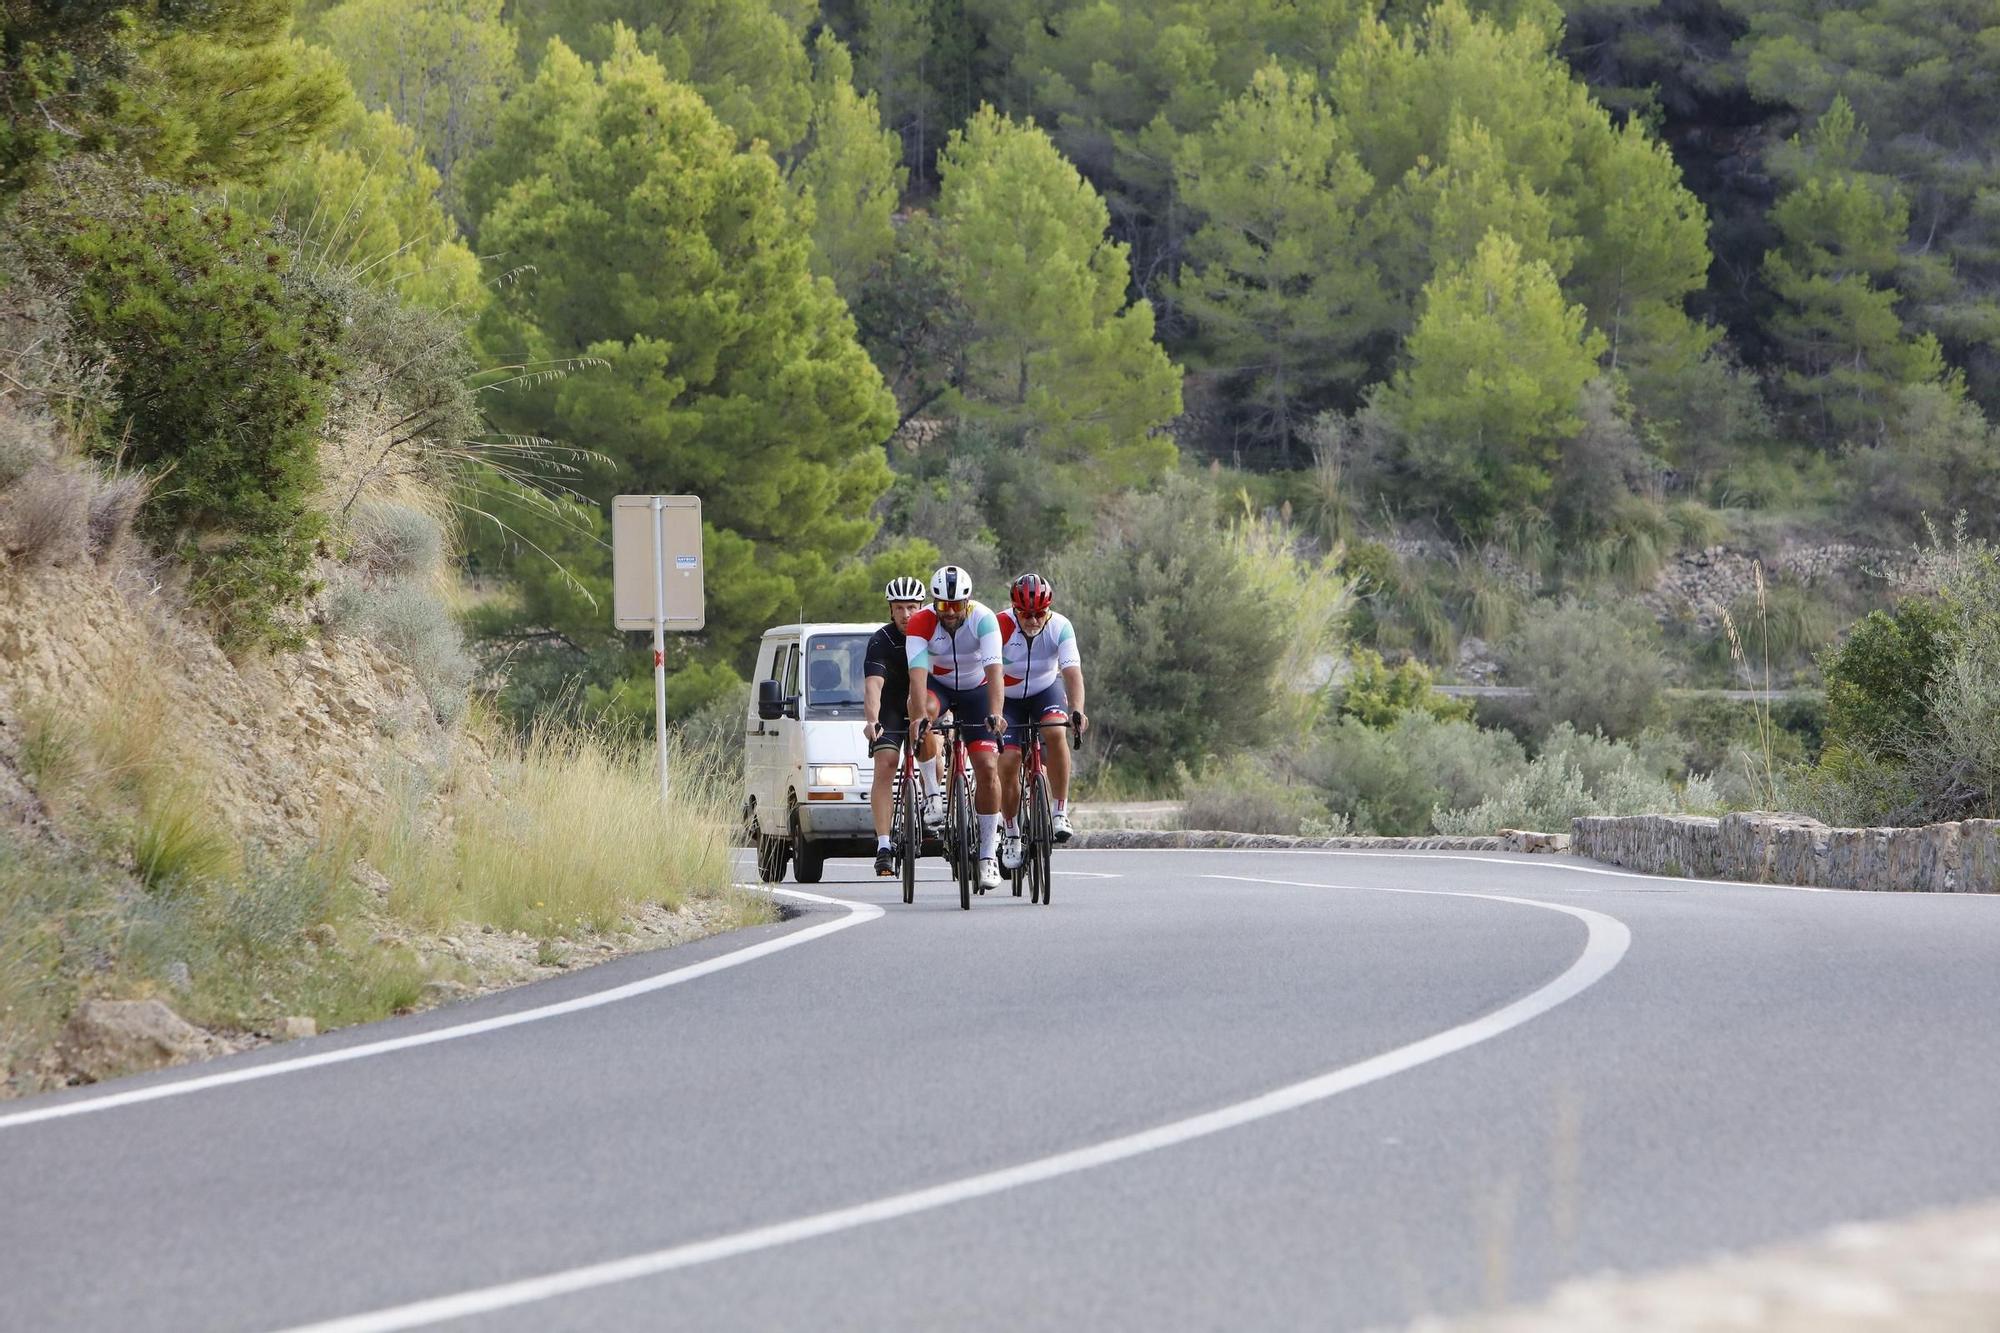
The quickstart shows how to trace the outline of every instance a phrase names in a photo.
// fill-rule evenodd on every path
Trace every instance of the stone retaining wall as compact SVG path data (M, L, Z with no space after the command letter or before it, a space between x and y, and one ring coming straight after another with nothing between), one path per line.
M1577 818L1571 848L1578 855L1649 873L1871 891L2000 892L2000 821L1978 820L1905 828L1836 829L1799 815L1752 812L1713 817L1655 815Z
M1569 835L1506 830L1497 835L1485 837L1303 837L1192 830L1122 829L1079 831L1066 847L1085 849L1253 849L1551 852L1567 850Z

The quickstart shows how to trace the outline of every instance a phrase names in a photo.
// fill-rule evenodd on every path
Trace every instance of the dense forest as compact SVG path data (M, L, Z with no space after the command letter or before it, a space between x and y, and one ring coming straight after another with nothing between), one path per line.
M468 627L493 692L514 715L646 708L643 661L609 626L603 504L615 492L698 492L706 502L710 630L676 643L671 693L682 716L732 707L758 631L780 619L872 615L883 579L953 558L994 591L1023 567L1048 568L1099 655L1112 768L1144 786L1208 768L1277 803L1276 821L1400 827L1504 798L1545 812L1623 772L1654 803L1693 800L1687 774L1735 765L1749 789L1700 800L1769 798L1776 765L1816 753L1819 719L1667 725L1666 686L1818 679L1814 655L1887 592L1758 576L1754 603L1718 620L1633 611L1677 553L1806 542L1893 553L1962 515L1960 549L1991 533L2000 479L1990 415L2000 411L2000 11L1941 0L1639 0L1359 5L1339 0L349 0L58 5L0 0L0 185L25 242L9 264L80 292L78 322L115 351L155 253L225 318L278 322L301 402L344 335L398 347L383 444L449 461L461 496ZM210 576L250 602L295 600L311 531L270 474L182 465L164 534L225 511L248 533ZM1486 732L1425 688L1490 646L1510 680L1546 685L1532 713ZM1480 754L1348 792L1367 762L1410 765L1424 746L1396 728L1469 735ZM322 335L312 274L378 293L383 310ZM220 272L268 252L286 300L230 289ZM1309 733L1284 764L1245 748ZM1594 692L1565 677L1579 661L1606 675Z

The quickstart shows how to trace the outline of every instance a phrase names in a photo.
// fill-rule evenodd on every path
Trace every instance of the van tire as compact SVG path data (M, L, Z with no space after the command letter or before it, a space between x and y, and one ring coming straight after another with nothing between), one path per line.
M816 884L821 881L826 857L822 847L802 837L796 810L791 821L792 837L790 841L794 874L796 881L802 884Z

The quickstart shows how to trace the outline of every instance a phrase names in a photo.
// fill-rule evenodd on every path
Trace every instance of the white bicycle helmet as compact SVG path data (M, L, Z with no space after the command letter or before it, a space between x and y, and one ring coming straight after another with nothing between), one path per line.
M946 565L939 568L932 577L930 591L934 600L955 601L970 599L972 591L972 581L968 572L956 565Z
M925 599L924 588L920 581L910 576L899 576L889 581L884 590L885 600L889 602L921 602Z

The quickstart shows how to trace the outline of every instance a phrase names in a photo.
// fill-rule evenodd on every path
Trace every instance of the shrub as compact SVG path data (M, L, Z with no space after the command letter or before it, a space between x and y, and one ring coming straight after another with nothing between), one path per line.
M1730 608L1730 622L1736 628L1745 660L1738 667L1754 678L1768 665L1783 670L1808 661L1838 636L1841 618L1831 598L1794 581L1782 581L1766 584L1761 592L1738 599Z
M1338 717L1354 717L1368 727L1384 728L1409 711L1421 711L1440 720L1470 720L1473 711L1470 701L1454 700L1434 690L1430 669L1416 659L1406 659L1391 669L1377 652L1363 649L1352 656L1346 679L1336 687Z
M83 560L88 550L90 486L86 475L54 462L42 462L0 492L0 556L26 566L66 566Z
M1331 811L1349 817L1360 832L1388 835L1419 834L1430 831L1432 810L1476 806L1527 761L1519 742L1505 732L1484 730L1464 721L1441 721L1422 711L1410 711L1382 730L1368 727L1355 718L1345 718L1332 727L1298 760L1301 772Z
M350 559L368 573L381 578L416 578L428 576L441 564L445 556L444 528L435 517L411 506L378 500L367 500L357 506L353 517L353 548Z
M462 716L477 664L465 646L461 632L444 603L425 586L402 580L378 589L348 577L337 583L328 597L326 616L328 627L339 633L366 633L378 640L411 671L439 721L450 724Z
M1246 517L1236 525L1231 538L1250 595L1267 605L1279 623L1279 656L1275 665L1285 723L1309 727L1325 697L1319 686L1327 679L1344 646L1352 595L1352 582L1340 573L1337 559L1321 559L1302 549L1301 541L1287 522Z
M1313 791L1275 773L1268 761L1240 753L1225 764L1186 782L1187 797L1181 820L1183 828L1267 834L1298 835L1308 827L1330 826L1334 818Z
M144 514L145 527L174 546L195 569L197 592L222 614L226 631L237 640L279 638L277 615L308 591L306 571L324 520L311 508L319 478L317 439L338 370L339 311L291 276L291 254L239 211L158 194L142 201L134 217L87 220L65 239L65 262L77 274L72 316L76 338L112 363L118 421L97 445L152 473L158 484Z
M1433 821L1440 834L1485 835L1505 827L1565 831L1573 818L1586 815L1713 811L1721 805L1721 796L1712 780L1698 775L1679 788L1666 774L1673 764L1674 741L1656 734L1635 745L1581 733L1564 723L1547 737L1533 762L1506 777L1493 793L1474 807L1439 811Z
M1106 761L1126 764L1147 780L1159 780L1207 755L1227 753L1256 739L1266 727L1277 700L1281 618L1253 586L1227 536L1216 524L1210 495L1197 482L1171 477L1158 493L1129 495L1102 524L1096 542L1061 556L1048 571L1076 623L1091 681L1091 712Z
M1822 668L1826 684L1828 741L1853 752L1901 758L1922 739L1930 710L1930 696L1950 651L1954 617L1936 600L1912 598L1890 611L1873 611L1853 627L1846 640L1823 659Z
M1937 541L1920 556L1913 583L1920 591L1890 613L1872 612L1823 663L1828 686L1826 747L1815 770L1789 775L1807 809L1880 823L1991 817L2000 809L2000 638L2000 552L1983 541L1968 539L1961 523L1950 545Z
M1570 601L1547 614L1531 617L1502 650L1508 679L1535 692L1525 711L1529 726L1539 734L1567 721L1582 731L1600 731L1615 737L1639 733L1658 715L1667 674L1655 627L1609 610Z
M46 424L0 404L0 491L5 489L53 456L53 441Z

